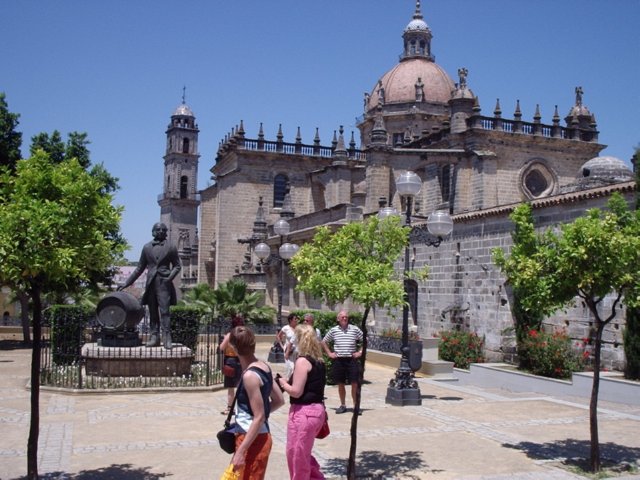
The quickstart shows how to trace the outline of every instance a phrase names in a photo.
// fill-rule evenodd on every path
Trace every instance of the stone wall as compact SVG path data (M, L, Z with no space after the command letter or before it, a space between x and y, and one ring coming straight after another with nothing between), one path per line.
M511 310L511 298L503 276L492 260L492 248L510 249L513 224L509 218L510 206L487 211L456 216L453 234L437 248L418 245L411 246L411 260L413 268L429 267L430 273L428 281L418 283L418 301L416 315L417 331L421 337L431 337L441 331L456 329L472 331L485 338L486 357L489 361L510 360L515 352L514 319ZM584 213L587 208L603 207L607 202L609 192L602 191L600 195L584 193L558 196L533 203L536 226L540 230L573 220ZM544 325L550 329L564 328L579 345L587 337L592 322L587 307L578 299L576 305L547 319ZM623 369L624 351L622 343L622 333L624 329L624 312L622 308L606 330L604 335L603 364L606 368ZM395 320L382 309L377 309L375 317L376 330L399 325L402 311L395 312ZM633 192L628 191L624 194L632 202ZM398 261L398 269L403 269L403 261ZM604 309L611 307L605 302Z

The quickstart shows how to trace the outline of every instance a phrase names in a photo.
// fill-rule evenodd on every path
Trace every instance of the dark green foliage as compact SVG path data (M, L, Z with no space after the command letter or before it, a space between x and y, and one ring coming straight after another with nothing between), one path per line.
M81 355L81 349L85 341L84 331L90 321L95 315L95 310L87 307L76 305L54 305L45 311L45 318L48 322L51 330L50 334L53 363L56 365L70 365L75 364L80 361Z
M440 359L453 362L456 368L469 369L471 363L480 363L484 362L483 350L484 346L484 337L479 337L476 333L454 330L452 331L444 331L440 333L439 350L439 355Z
M22 141L22 133L15 130L19 123L19 114L9 112L4 92L0 92L0 166L7 166L11 171L15 170L15 165L21 157L20 149Z
M43 132L33 136L30 148L31 155L34 155L37 150L42 150L48 154L54 163L59 163L66 159L75 158L82 167L87 171L91 164L88 146L90 142L87 138L87 132L69 132L67 142L63 142L62 137L59 131L55 130L51 135Z
M201 317L204 315L202 308L185 306L172 306L170 310L172 339L174 343L179 343L193 350L197 347L200 322Z
M626 325L624 333L624 347L626 359L625 374L625 378L632 380L636 380L640 379L640 308L628 308L626 316Z

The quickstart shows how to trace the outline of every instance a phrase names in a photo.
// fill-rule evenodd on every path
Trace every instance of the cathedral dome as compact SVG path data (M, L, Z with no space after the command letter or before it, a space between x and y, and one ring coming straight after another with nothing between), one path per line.
M588 161L581 167L577 177L579 179L592 179L605 180L611 182L622 182L634 180L634 175L631 169L621 160L615 157L609 156L599 156Z
M184 103L183 103L177 107L173 115L174 116L187 116L194 117L194 115L191 109Z
M445 70L435 63L424 58L406 58L382 76L373 89L368 100L367 110L374 108L379 104L416 102L416 83L420 80L424 85L424 96L423 101L428 102L447 103L451 97L451 93L455 88L454 83Z

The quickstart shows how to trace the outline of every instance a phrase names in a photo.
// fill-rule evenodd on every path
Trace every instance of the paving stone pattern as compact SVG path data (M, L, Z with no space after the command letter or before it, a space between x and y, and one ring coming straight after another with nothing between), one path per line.
M384 397L393 369L369 364L363 389L363 415L358 418L357 466L358 478L383 479L447 479L480 480L570 479L583 478L557 466L559 462L573 458L587 458L589 453L588 399L548 397L532 392L526 394L458 385L454 382L440 382L427 378L418 379L423 399L421 406L395 407L385 404ZM45 479L170 478L190 480L219 478L230 458L219 449L215 434L222 426L225 417L220 414L226 404L226 390L125 394L67 394L45 390L41 392L41 421L39 451L39 473ZM0 350L0 480L18 480L26 473L26 451L29 423L29 398L28 383L30 352L24 349ZM600 436L603 460L638 462L640 455L640 407L601 401L599 416ZM331 434L328 438L316 441L314 452L328 479L345 478L350 439L351 413L335 415L338 404L337 387L327 387ZM287 407L273 413L271 424L274 442L267 478L277 480L288 478L285 454ZM260 356L266 358L268 345L260 345ZM275 371L282 371L282 365L273 365Z

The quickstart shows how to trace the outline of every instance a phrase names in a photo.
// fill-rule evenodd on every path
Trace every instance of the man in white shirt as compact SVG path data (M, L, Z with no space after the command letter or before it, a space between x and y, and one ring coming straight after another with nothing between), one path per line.
M338 386L339 397L341 404L336 411L337 415L347 411L346 404L346 389L345 384L350 382L352 399L355 405L356 396L359 379L360 367L359 359L362 354L361 347L364 335L361 329L354 325L349 324L348 313L344 310L339 312L337 319L338 324L330 329L325 336L321 343L323 348L328 356L333 359L332 372L333 380ZM330 342L333 347L333 351L328 347ZM361 410L356 413L361 414Z

